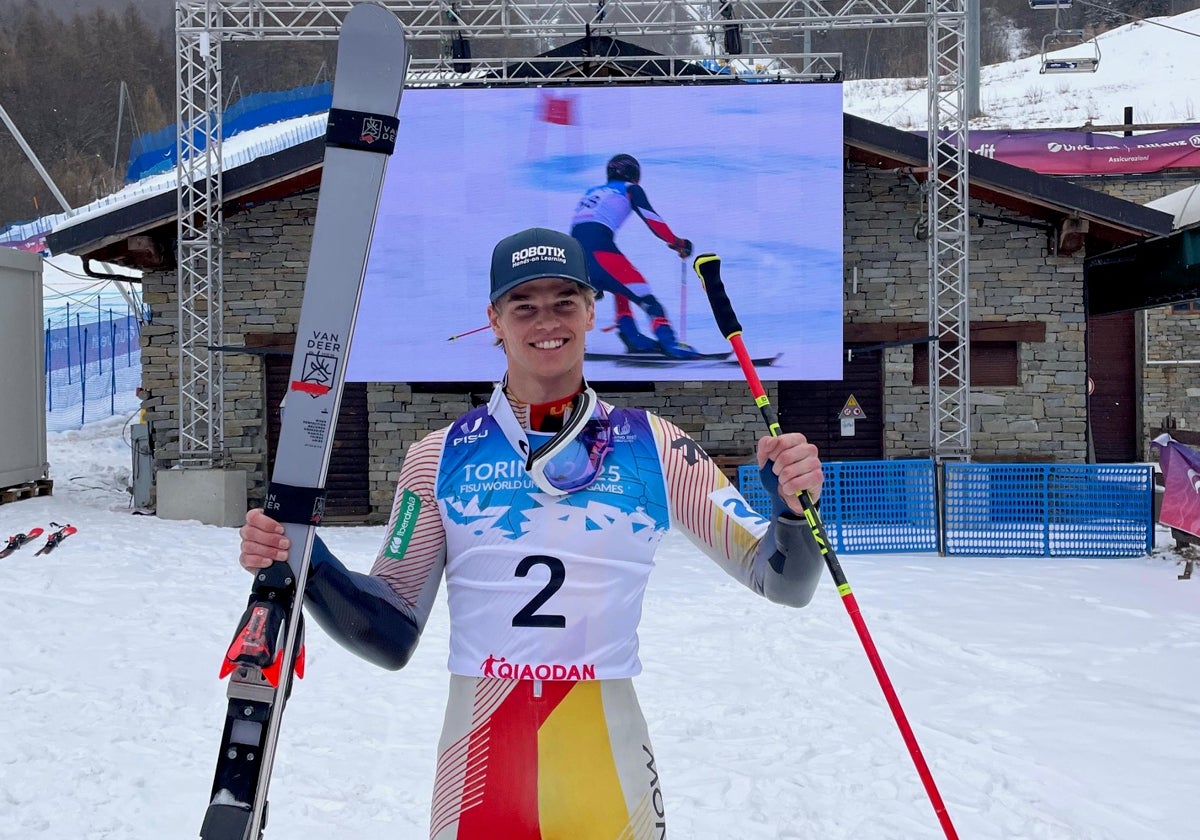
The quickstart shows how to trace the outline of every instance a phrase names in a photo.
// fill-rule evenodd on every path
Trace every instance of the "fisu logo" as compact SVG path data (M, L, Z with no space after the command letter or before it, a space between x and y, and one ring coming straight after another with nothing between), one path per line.
M488 431L486 430L479 432L483 421L483 417L477 417L472 421L466 421L459 428L460 435L456 437L452 440L452 446L456 446L462 443L466 443L471 444L488 436Z

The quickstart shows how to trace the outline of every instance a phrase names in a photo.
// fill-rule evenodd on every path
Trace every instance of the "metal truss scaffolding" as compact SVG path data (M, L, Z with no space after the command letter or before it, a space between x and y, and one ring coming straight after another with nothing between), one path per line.
M931 450L936 459L970 459L969 360L969 297L968 134L965 74L965 0L931 0L928 31L928 147L927 206L929 281L928 297L930 334L939 338L931 343L929 357L930 429Z
M219 2L194 3L189 15L176 14L178 134L177 144L178 208L177 222L178 246L179 433L180 467L211 467L223 460L223 363L213 348L223 345L221 106L221 37L213 35L224 15Z
M928 192L930 329L941 338L930 352L931 455L939 459L969 456L967 273L967 158L964 72L965 0L549 0L380 0L404 22L409 40L438 42L437 57L412 59L409 86L439 86L611 82L614 75L646 82L696 80L698 62L713 62L746 78L832 78L840 71L840 55L772 52L767 47L773 37L814 30L927 26L929 50L929 130ZM341 0L176 0L179 211L180 466L219 466L224 456L221 358L209 348L222 345L221 43L228 40L333 39L353 2ZM544 57L547 51L584 36L675 36L711 50L705 55ZM751 49L748 55L730 55L719 49L724 31L735 25ZM496 44L491 57L476 57L485 41ZM451 49L469 40L473 50Z

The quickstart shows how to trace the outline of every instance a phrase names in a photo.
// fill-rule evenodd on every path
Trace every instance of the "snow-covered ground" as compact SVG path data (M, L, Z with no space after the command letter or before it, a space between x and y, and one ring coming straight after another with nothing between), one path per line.
M961 837L1042 840L1181 840L1195 836L1200 809L1200 579L1178 581L1178 555L1163 549L1152 556L1121 560L939 558L935 555L847 556L843 565ZM0 506L0 534L69 522L80 529L52 554L37 558L30 546L0 562L0 814L0 838L70 840L195 837L206 805L225 702L216 671L247 592L248 579L236 564L236 530L131 515L126 490L130 461L121 417L50 437L55 495ZM641 632L646 671L637 681L656 745L672 837L698 840L777 838L913 840L943 836L833 585L825 581L809 609L792 612L761 601L723 577L681 538L669 535L652 578ZM267 838L319 836L368 840L424 837L446 682L447 618L439 604L413 663L398 674L377 670L335 646L315 625L310 628L308 676L296 689L284 722ZM382 536L381 527L325 528L328 543L355 567L366 568Z

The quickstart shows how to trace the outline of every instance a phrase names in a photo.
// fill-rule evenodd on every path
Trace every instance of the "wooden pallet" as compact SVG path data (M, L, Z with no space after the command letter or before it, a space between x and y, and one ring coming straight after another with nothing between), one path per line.
M0 504L8 503L35 497L52 495L53 487L53 479L42 479L35 481L0 489Z

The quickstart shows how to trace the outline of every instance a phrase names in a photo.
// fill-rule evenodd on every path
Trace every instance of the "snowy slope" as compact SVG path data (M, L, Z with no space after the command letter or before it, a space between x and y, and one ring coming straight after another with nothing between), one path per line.
M1164 26L1149 22L1131 23L1098 36L1102 59L1096 73L1040 75L1041 55L980 68L980 105L984 115L971 120L971 129L1010 129L1081 126L1086 122L1115 124L1123 122L1124 106L1133 106L1137 123L1200 122L1200 37L1200 10L1152 20ZM844 84L844 111L902 129L924 130L927 122L926 78L913 79L852 80ZM1049 54L1061 58L1091 54L1091 46ZM1047 32L1053 28L1053 15L1047 17Z

